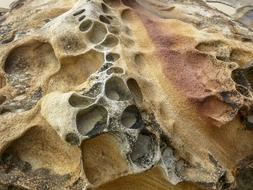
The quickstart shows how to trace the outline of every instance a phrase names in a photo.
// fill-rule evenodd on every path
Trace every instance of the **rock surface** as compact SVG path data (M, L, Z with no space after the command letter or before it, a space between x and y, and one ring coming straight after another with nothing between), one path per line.
M0 189L59 190L63 189L74 190L177 190L225 189L253 190L253 94L253 33L251 29L234 20L229 16L207 5L204 1L193 0L44 0L20 0L13 3L9 11L1 11L0 20L0 83Z

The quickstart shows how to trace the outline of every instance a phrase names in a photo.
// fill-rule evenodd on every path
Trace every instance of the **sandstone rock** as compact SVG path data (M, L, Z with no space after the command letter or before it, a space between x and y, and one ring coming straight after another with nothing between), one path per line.
M23 0L12 3L11 10L1 16L0 35L0 80L0 189L32 189L105 190L140 190L144 189L157 190L243 189L248 190L252 189L253 169L253 99L252 95L253 33L251 29L234 20L229 16L207 5L204 1L194 0L48 0L41 1Z

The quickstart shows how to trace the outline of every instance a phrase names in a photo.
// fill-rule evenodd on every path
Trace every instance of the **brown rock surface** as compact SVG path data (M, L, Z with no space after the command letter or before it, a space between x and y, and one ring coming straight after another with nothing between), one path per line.
M226 189L252 190L253 170L253 89L253 33L251 29L235 21L229 16L207 5L204 1L194 0L45 0L19 0L12 4L10 11L2 11L0 15L0 81L0 189L75 190L140 190L144 189L157 190L175 190Z

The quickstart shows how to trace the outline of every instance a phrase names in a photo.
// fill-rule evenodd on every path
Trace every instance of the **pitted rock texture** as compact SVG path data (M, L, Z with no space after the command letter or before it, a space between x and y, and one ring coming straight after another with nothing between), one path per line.
M253 175L253 54L253 33L249 25L235 21L229 16L211 7L203 1L198 0L46 0L42 1L28 0L19 0L12 4L11 9L0 11L0 65L0 189L59 190L63 189L72 190L143 190L192 190L209 189L226 190L230 189L251 190Z

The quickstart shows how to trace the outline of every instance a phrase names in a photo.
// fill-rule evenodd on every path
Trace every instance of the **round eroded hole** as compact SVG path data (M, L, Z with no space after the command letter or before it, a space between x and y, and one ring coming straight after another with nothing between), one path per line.
M86 20L82 22L79 27L80 31L84 32L88 30L89 30L92 25L93 22L90 20Z
M140 113L138 109L135 105L132 105L128 107L123 111L123 113L121 117L121 123L122 123L124 127L129 128L135 129L139 129L143 127L143 121Z
M72 94L69 99L69 104L74 107L86 107L90 105L94 102L94 100L90 98L76 94Z
M114 62L117 61L120 57L120 55L116 53L108 53L106 56L106 61L110 62Z
M80 133L85 136L86 135L90 136L89 135L91 134L94 135L100 133L104 129L106 125L108 112L107 111L104 107L97 105L96 105L84 110L83 110L78 113L76 118L77 128L79 132Z
M114 34L117 35L121 32L120 31L117 27L111 26L108 27L109 32Z
M106 38L101 45L102 46L110 48L117 46L119 42L118 38L114 35L110 34L109 33L106 37Z
M106 82L105 89L105 93L108 98L115 101L122 101L130 99L131 96L129 91L124 82L121 78L116 77L112 77Z
M101 42L105 37L107 33L107 30L104 24L95 21L93 24L92 29L89 31L88 36L88 40L92 43L97 44Z

